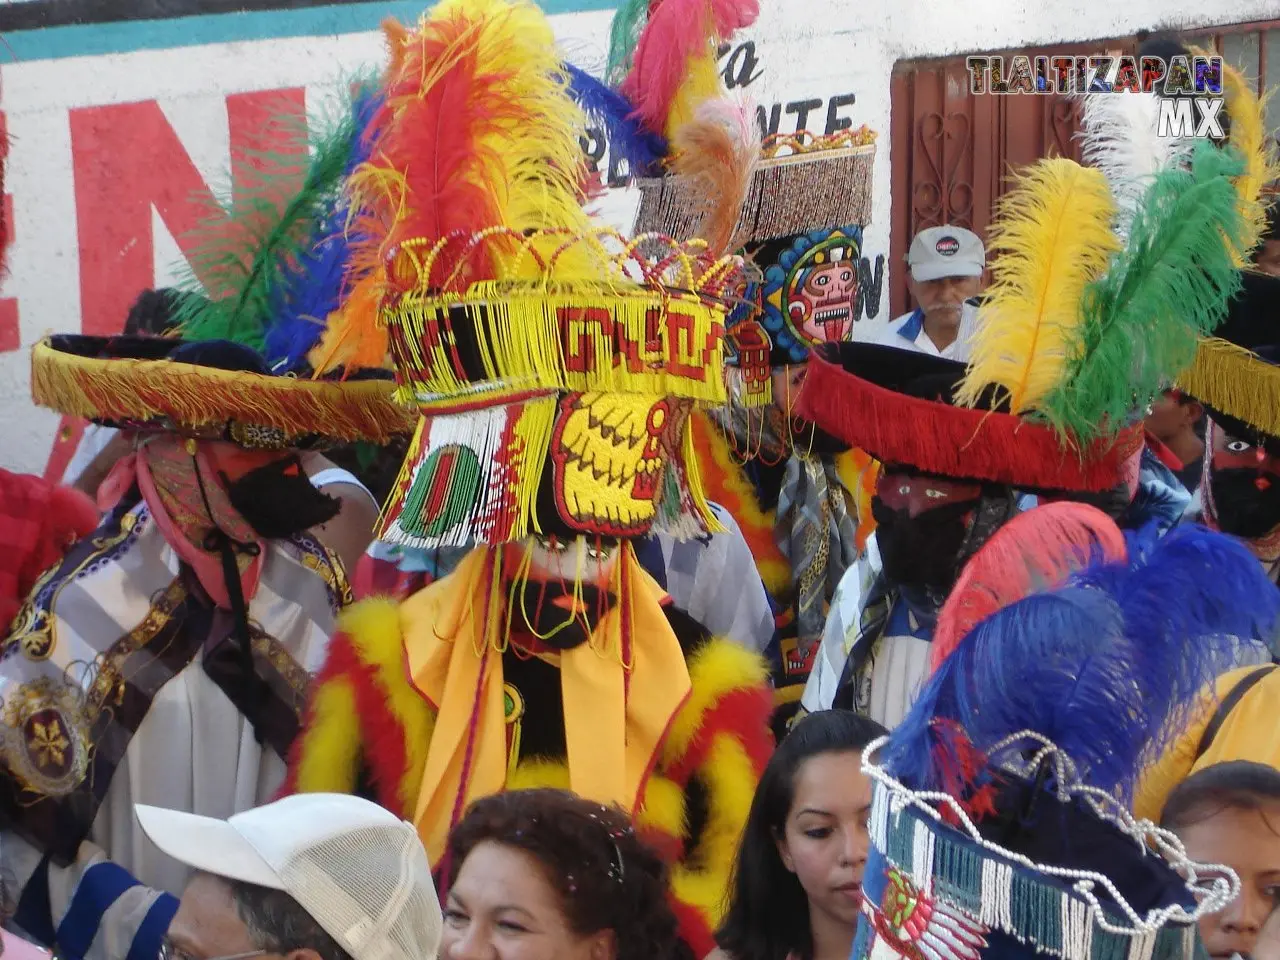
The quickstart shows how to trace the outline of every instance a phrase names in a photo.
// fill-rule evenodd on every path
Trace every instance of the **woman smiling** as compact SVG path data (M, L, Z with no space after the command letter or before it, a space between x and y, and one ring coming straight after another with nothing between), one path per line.
M677 921L667 902L667 877L663 862L639 840L624 813L557 790L543 789L507 792L477 801L450 835L448 853L452 867L445 909L441 960L673 960L678 956Z

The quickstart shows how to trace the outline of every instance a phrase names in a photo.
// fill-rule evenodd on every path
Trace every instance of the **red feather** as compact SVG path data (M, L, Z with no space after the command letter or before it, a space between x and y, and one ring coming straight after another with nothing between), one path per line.
M941 611L931 646L931 669L936 669L978 623L1005 607L1036 592L1056 586L1089 563L1097 560L1121 561L1128 555L1123 535L1114 522L1101 511L1085 504L1064 501L1045 504L1018 516L1000 529L966 565Z
M637 115L647 129L658 134L664 134L670 108L685 76L690 59L706 53L708 45L725 40L736 31L754 23L759 13L759 0L663 0L651 7L648 22L638 40L631 69L620 86L620 92L635 105Z
M378 139L378 152L365 170L356 172L356 192L373 215L374 237L379 261L408 238L423 238L429 243L452 235L465 237L504 222L497 190L506 185L489 174L502 169L502 143L529 118L521 103L510 95L511 69L480 69L480 46L495 43L490 32L502 30L504 14L476 18L456 9L451 15L437 15L410 34L398 25L384 27L394 52L386 87L386 101L373 119L370 134ZM467 273L456 278L462 284L491 276L491 260L482 249L469 257ZM402 189L390 188L377 172L392 172L403 178ZM441 261L433 276L446 278L455 264Z

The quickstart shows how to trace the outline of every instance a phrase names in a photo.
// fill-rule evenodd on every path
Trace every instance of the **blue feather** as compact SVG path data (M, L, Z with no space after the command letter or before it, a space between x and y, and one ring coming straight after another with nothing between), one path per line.
M290 269L287 281L272 306L272 321L265 334L265 355L276 373L294 372L305 365L307 355L323 335L327 318L339 307L350 285L346 267L350 243L358 238L346 234L349 209L345 192L340 189L334 193L327 215L314 224L306 255ZM382 91L370 84L361 84L355 90L348 115L344 119L344 132L350 144L343 181L370 156L373 148L372 138L366 134L383 98Z
M667 154L668 144L662 136L646 130L635 115L635 108L627 98L576 66L566 62L562 64L568 79L570 94L591 120L602 125L607 133L611 156L625 158L633 177L659 176L662 158Z
M1173 740L1206 685L1238 661L1240 638L1268 636L1280 617L1280 595L1257 561L1236 539L1188 525L1157 539L1153 527L1131 537L1128 563L1090 566L1055 590L1032 595L979 622L928 682L912 710L893 734L883 759L890 772L916 789L945 789L945 780L937 751L947 734L933 725L934 718L955 721L978 750L987 753L1000 741L1024 730L1040 732L1074 760L1085 782L1128 800L1139 775Z

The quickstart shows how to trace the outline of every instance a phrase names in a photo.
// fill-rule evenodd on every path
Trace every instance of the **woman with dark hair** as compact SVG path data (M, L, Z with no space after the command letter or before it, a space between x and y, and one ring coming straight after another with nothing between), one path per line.
M448 844L448 893L445 905L441 960L672 960L685 954L677 938L677 920L668 903L667 870L658 856L638 839L626 814L557 789L509 791L477 801L450 834Z
M755 794L742 837L732 881L728 911L716 938L724 960L848 960L861 904L861 882L868 849L867 823L871 801L871 782L861 771L861 750L888 731L877 722L844 710L825 710L802 719L772 754Z
M1221 912L1205 916L1200 922L1201 934L1210 955L1217 960L1235 957L1252 958L1264 927L1280 905L1280 769L1248 761L1232 761L1206 767L1184 780L1170 795L1164 809L1161 825L1179 835L1192 861L1225 865L1235 871L1241 882L1241 895Z

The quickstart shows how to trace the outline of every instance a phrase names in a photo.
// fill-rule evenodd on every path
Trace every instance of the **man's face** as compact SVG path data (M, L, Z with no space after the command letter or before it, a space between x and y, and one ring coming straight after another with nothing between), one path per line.
M1208 492L1212 499L1213 512L1220 530L1248 541L1270 540L1280 529L1280 459L1253 439L1233 436L1214 423L1213 428Z
M1280 240L1267 240L1262 244L1255 257L1255 266L1258 271L1273 276L1280 276Z
M179 908L171 924L167 935L172 955L179 960L199 960L250 953L257 950L245 923L240 917L230 886L219 878L206 874L196 874L187 885L181 897Z
M1193 428L1203 412L1202 406L1196 402L1179 400L1177 394L1169 390L1152 403L1150 412L1145 419L1145 427L1158 439L1165 443L1182 434L1188 429Z
M921 310L928 318L958 325L964 301L981 294L981 277L950 277L927 281L917 281L909 276L908 281L910 292Z

